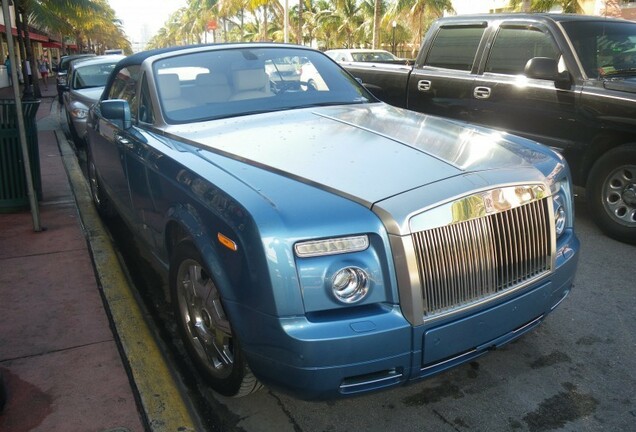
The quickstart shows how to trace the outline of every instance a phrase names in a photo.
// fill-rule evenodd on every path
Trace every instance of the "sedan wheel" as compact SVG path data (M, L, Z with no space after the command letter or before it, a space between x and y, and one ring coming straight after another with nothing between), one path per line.
M220 294L208 271L204 266L200 255L191 243L184 241L177 245L170 265L170 284L173 306L178 326L185 346L196 365L216 391L227 396L244 396L262 388L261 384L256 380L247 366L237 341L233 334L229 320L225 313Z
M115 212L109 200L104 193L98 178L96 169L91 151L88 151L87 160L88 158L88 177L91 196L96 208L101 215L105 217L112 217L115 213Z
M588 181L587 190L587 199L594 219L604 232L617 240L636 244L636 146L623 146L609 152L600 159L591 171Z

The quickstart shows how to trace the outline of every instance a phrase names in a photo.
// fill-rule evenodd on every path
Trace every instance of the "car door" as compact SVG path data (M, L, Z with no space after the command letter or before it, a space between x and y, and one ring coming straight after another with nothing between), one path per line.
M130 198L131 208L136 234L150 246L154 248L155 242L152 228L156 214L156 208L149 185L147 165L152 162L152 155L156 153L149 144L148 135L143 125L152 123L152 109L149 105L148 87L146 79L136 70L135 90L122 95L122 98L128 101L131 113L132 127L124 131L121 131L119 140L121 153L125 161L127 182Z
M459 22L440 25L440 27L431 29L425 39L429 41L423 48L409 77L407 95L408 99L407 104L409 109L425 113L463 120L469 120L472 112L474 99L471 97L475 79L476 63L487 27L485 22Z
M125 154L123 150L126 143L125 133L120 125L104 118L100 113L98 104L95 111L94 125L89 132L91 136L90 148L97 171L100 175L104 187L109 197L121 215L128 220L132 220L131 201L127 178ZM138 67L128 67L119 70L107 89L102 100L123 99L128 100L136 88L136 74L138 74Z
M543 23L519 21L501 23L493 35L493 40L489 43L490 49L480 67L481 74L474 84L472 96L476 106L471 121L517 134L560 149L568 148L585 137L588 127L576 111L576 106L578 93L573 85L567 88L557 88L555 81L549 80L527 78L524 74L524 69L529 59L537 57L545 57L557 60L562 71L568 68L557 44L547 27Z

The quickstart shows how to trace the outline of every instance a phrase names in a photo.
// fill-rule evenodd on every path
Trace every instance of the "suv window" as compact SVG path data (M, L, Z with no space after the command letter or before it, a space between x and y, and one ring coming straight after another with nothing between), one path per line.
M485 30L483 26L457 26L453 27L441 27L437 33L427 57L425 64L429 66L460 70L470 71L472 67L481 39Z
M536 28L502 27L499 31L491 48L488 60L484 71L497 73L518 75L523 74L526 63L532 58L537 57L546 57L558 60L560 54L558 49L551 36Z
M562 23L570 38L587 75L592 78L603 78L614 75L627 74L633 75L636 64L636 25L632 22L617 22L609 21L587 22L572 22Z

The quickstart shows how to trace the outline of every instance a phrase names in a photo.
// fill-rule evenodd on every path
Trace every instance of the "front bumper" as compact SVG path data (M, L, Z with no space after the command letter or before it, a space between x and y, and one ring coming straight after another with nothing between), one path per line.
M232 304L233 316L252 317L249 336L241 341L250 366L256 376L265 384L304 399L326 399L342 397L388 388L427 377L476 358L491 349L504 345L536 327L570 293L578 260L579 240L570 231L561 239L555 262L555 271L549 276L522 290L491 303L458 313L439 321L427 322L414 328L403 316L397 306L383 305L358 309L352 308L347 316L335 315L316 318L306 317L280 318L262 315L255 316L253 311L242 310L237 304Z

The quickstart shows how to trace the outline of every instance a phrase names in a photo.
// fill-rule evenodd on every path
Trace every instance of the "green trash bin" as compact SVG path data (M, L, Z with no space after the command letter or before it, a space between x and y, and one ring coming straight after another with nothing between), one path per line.
M19 138L16 104L14 99L0 99L0 213L7 213L22 210L29 207L28 187L26 177L22 151ZM38 200L42 199L42 189L37 131L36 114L40 103L39 99L31 101L22 101L23 113L33 184Z

